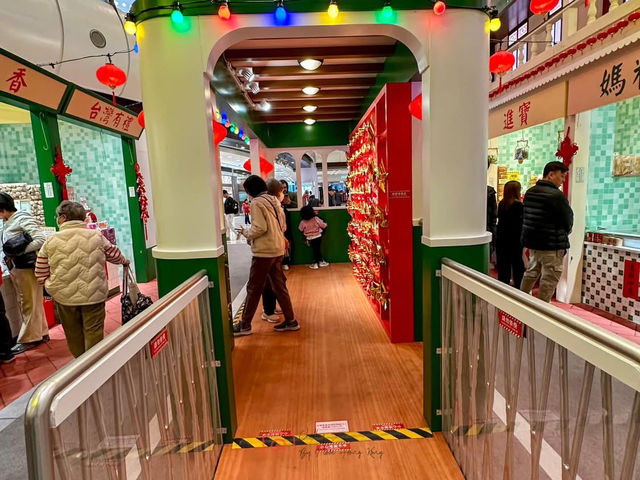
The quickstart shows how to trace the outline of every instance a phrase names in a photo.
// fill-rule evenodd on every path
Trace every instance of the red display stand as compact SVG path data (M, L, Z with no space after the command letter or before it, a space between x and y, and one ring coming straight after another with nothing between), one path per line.
M350 197L347 207L352 218L349 225L350 244L349 255L353 264L354 274L371 302L392 342L414 342L413 293L412 193L412 152L411 119L408 107L411 100L411 86L407 83L386 85L350 136L347 185L349 189Z

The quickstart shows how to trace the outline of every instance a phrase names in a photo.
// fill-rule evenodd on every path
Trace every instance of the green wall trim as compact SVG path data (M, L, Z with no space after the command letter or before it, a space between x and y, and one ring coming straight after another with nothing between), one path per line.
M227 306L227 301L224 256L216 258L192 259L156 259L159 295L163 296L192 276L202 270L206 271L210 280L215 284L209 291L210 308L216 361L220 361L221 365L216 372L222 426L226 428L227 432L224 436L225 443L232 443L237 427L237 418L231 353L233 344L232 328Z
M484 273L488 273L489 251L489 244L470 246L430 247L422 244L422 272L423 302L422 306L424 317L423 334L424 357L424 416L432 430L440 431L442 427L442 419L436 412L441 406L441 358L436 352L437 348L441 347L441 285L440 278L435 274L441 269L441 259L446 258L454 260Z
M126 182L125 186L128 203L129 215L131 227L132 245L134 257L136 278L139 283L146 283L152 279L147 276L148 271L147 264L148 259L145 235L144 225L140 216L140 209L137 191L133 197L129 194L130 188L137 190L137 178L135 170L136 158L135 144L133 139L122 136L122 141L123 163Z
M62 200L62 189L56 178L51 170L56 152L56 146L60 147L61 143L56 114L48 111L31 108L31 124L33 133L40 187L46 226L51 227L57 227L57 220L56 209ZM47 198L44 186L48 182L52 184L53 190L53 198Z
M157 278L156 264L153 258L152 252L153 248L146 248L146 276L147 282L151 281Z
M301 122L295 123L281 123L267 124L263 123L251 125L254 132L268 148L325 146L344 145L348 143L348 139L352 129L353 123L348 121L335 121L333 122L318 122L311 126L306 125Z
M413 226L413 262L414 314L414 341L419 342L423 340L423 299L422 252L421 244L422 232L422 225Z
M321 250L326 261L330 263L346 263L350 262L348 255L348 249L350 241L347 231L348 224L351 218L346 208L335 208L337 209L318 210L319 217L325 221L328 226L323 235ZM291 227L293 235L293 264L297 265L302 264L311 264L313 259L311 248L306 245L306 240L298 228L301 220L299 211L291 211Z

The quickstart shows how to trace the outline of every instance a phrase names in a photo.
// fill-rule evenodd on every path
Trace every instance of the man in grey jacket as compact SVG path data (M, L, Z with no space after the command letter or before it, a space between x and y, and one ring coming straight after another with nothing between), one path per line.
M18 344L12 349L12 353L21 353L49 340L49 333L43 305L43 289L38 283L35 276L35 261L33 266L24 264L16 258L5 258L5 262L9 267L11 276L17 292L22 318L22 326L18 336ZM20 256L34 252L36 254L45 241L45 235L39 228L33 216L26 212L16 210L13 198L7 194L0 191L0 217L3 221L1 240L3 245L11 239L26 232L31 237L31 241L26 247Z

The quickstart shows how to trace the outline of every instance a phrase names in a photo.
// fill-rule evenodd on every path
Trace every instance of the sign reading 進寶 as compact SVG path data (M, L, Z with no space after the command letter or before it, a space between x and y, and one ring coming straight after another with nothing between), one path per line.
M101 100L77 88L73 94L64 112L65 114L94 124L100 127L107 128L137 138L142 134L142 128L137 120L137 116L125 110L106 101Z
M49 108L54 110L58 109L67 88L67 84L19 62L1 53L0 54L0 91Z
M493 138L560 118L564 118L566 114L566 83L562 82L533 94L513 101L493 109L489 113L489 138Z
M499 312L498 321L499 325L510 333L514 335L519 338L523 337L522 336L523 330L523 323L516 319L512 316L500 310Z
M620 53L608 56L569 80L568 94L568 115L586 111L636 96L640 94L640 49L636 46L625 49Z

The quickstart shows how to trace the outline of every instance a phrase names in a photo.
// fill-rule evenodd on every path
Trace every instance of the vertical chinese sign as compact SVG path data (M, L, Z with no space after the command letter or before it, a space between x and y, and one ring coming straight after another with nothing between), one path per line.
M624 265L623 288L623 297L627 298L631 298L635 300L640 300L640 262L630 260L626 260Z

